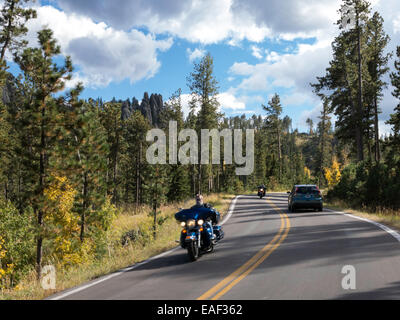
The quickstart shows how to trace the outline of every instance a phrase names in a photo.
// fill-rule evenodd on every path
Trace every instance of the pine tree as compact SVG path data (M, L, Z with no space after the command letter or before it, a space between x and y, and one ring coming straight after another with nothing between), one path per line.
M312 85L317 93L322 93L324 89L329 90L327 95L331 102L331 108L337 117L336 127L337 129L336 134L338 138L349 143L354 146L357 161L364 161L364 137L366 130L367 123L365 119L368 114L365 109L365 83L370 80L367 65L368 58L367 51L367 37L366 26L368 21L370 4L366 1L362 0L343 0L344 4L354 9L355 15L355 27L347 31L341 20L337 22L341 33L337 36L332 44L333 54L333 59L327 69L325 77L317 77L319 83ZM343 7L340 11L342 16L346 16Z
M105 180L107 165L106 161L108 153L108 145L106 141L106 133L100 122L99 110L98 106L78 100L77 97L81 90L75 92L70 100L69 107L65 110L63 115L64 139L60 149L61 160L60 167L62 167L74 183L76 190L79 190L76 201L75 208L80 217L80 241L83 242L88 228L88 221L95 222L92 216L93 211L99 209L105 202L106 187Z
M309 134L312 135L313 135L313 128L314 124L312 119L311 118L307 118L306 122L309 127Z
M389 70L388 61L391 55L384 52L390 39L383 29L383 19L378 12L375 12L372 18L368 22L367 26L368 38L368 68L370 77L370 81L366 85L366 99L368 104L372 110L372 121L374 129L374 140L375 148L374 146L375 161L376 163L380 162L381 156L379 130L379 113L381 112L379 108L379 103L382 99L383 95L383 89L387 87L387 85L382 78Z
M53 94L64 90L66 80L71 80L72 64L70 58L66 58L63 66L56 65L53 60L60 52L60 48L53 37L53 32L49 29L44 29L38 32L39 48L26 48L21 55L16 55L15 60L23 74L25 82L29 89L28 95L23 106L18 115L18 130L21 141L19 152L23 162L25 171L32 187L25 189L25 194L37 217L38 232L36 261L38 279L41 275L41 271L44 218L45 213L44 192L50 183L50 178L55 168L51 158L56 157L54 147L61 138L59 130L59 104L63 97L54 98Z
M28 29L25 25L28 20L38 17L34 9L24 7L23 4L31 1L29 0L5 0L2 8L0 12L0 47L1 45L0 54L0 62L4 63L6 51L9 50L14 53L27 45L27 40L20 40L19 38L27 33Z
M390 136L388 145L389 145L391 149L389 155L389 161L394 165L400 163L399 159L400 151L400 46L398 46L396 52L397 58L394 64L396 70L390 74L391 83L394 88L392 94L395 98L399 100L398 104L394 109L394 113L390 115L390 119L386 123L392 126L393 135Z
M280 98L278 94L275 94L268 103L268 106L262 105L263 109L267 112L266 125L272 134L276 145L276 150L277 160L279 168L279 173L278 178L280 183L282 180L282 169L283 165L282 160L282 148L281 144L282 126L282 121L280 118L282 111L282 107L280 102Z
M168 145L175 143L177 148L175 150L176 153L182 143L177 141L171 141L169 134L169 121L176 121L177 125L177 134L184 128L184 122L182 108L181 93L181 89L178 89L166 103L160 115L160 125L163 130L168 133L167 136ZM188 197L190 193L190 185L188 173L189 166L187 165L178 164L170 164L168 174L169 180L169 184L167 197L169 201L179 201ZM172 155L168 152L173 149L169 147L167 152L171 163Z
M107 178L107 194L112 196L112 203L117 204L120 199L119 191L120 184L119 161L122 145L122 133L123 127L122 122L121 103L116 102L115 97L112 102L106 103L104 105L100 110L100 118L107 135L107 142L109 146L109 152L107 161L108 163Z
M218 93L218 83L213 74L213 59L209 53L199 62L194 64L194 70L187 79L187 84L191 92L192 98L191 104L193 112L196 105L200 105L200 109L197 114L196 125L196 129L199 138L201 135L201 129L214 129L218 128L218 125L221 115L218 111L219 103L217 99ZM202 191L202 183L209 180L210 170L210 165L206 165L206 171L201 164L201 159L199 159L198 170L198 184L197 191L201 193ZM199 140L199 151L200 149L200 138ZM207 173L209 174L207 176L203 175Z
M122 133L124 142L121 157L121 164L125 169L122 174L124 189L124 199L125 203L136 203L136 210L138 210L139 204L144 201L142 187L146 182L146 178L145 176L148 165L144 162L144 156L147 144L146 139L146 133L150 128L150 124L138 110L136 110L131 114L129 118L124 121L123 126L123 133Z
M358 161L364 161L363 128L364 111L363 90L363 63L365 63L364 51L362 48L363 34L364 28L362 24L366 24L368 17L370 4L366 1L362 0L343 0L346 6L354 9L355 15L355 28L351 31L354 35L354 43L356 44L355 48L356 54L354 54L357 67L357 102L355 110L356 122L360 127L356 131L356 137L357 157Z
M254 180L253 187L255 187L262 184L266 184L266 171L267 173L266 160L267 148L266 131L263 127L262 129L257 130L255 134L255 143L254 147L255 153L255 169L254 176L255 176Z
M26 9L21 4L29 1L13 0L5 0L0 11L0 96L3 96L3 91L12 81L13 77L7 72L7 68L5 56L8 49L12 54L26 47L27 41L19 39L28 32L25 25L28 20L36 17L36 11L32 9ZM15 164L13 169L10 165L12 162L11 158L12 154L11 150L15 140L12 135L13 128L10 125L8 108L0 100L0 182L4 187L4 198L9 199L11 190L9 185L12 179L10 172L14 172Z
M9 134L10 130L9 123L7 120L8 114L6 107L2 104L0 104L0 184L4 186L4 197L7 201L8 197L8 189L7 182L6 173L9 163L7 155L10 151L10 143L11 143Z
M316 167L316 174L318 178L318 183L321 187L322 184L323 170L330 165L329 162L329 155L331 152L330 148L331 142L330 133L331 127L331 123L329 113L329 101L326 99L324 99L323 104L323 108L319 117L320 121L318 124L318 128L317 132L319 141L318 142L317 156Z

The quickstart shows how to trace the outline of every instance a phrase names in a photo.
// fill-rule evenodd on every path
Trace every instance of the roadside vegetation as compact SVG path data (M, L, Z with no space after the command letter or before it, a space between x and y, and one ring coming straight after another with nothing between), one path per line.
M362 207L356 210L354 206L349 206L348 203L335 199L337 200L329 201L325 202L325 207L334 210L341 211L372 220L388 226L400 232L400 216L398 210L389 209L385 208L379 208L372 210L368 207Z
M44 290L37 281L35 268L26 269L25 274L21 276L16 286L12 288L3 288L0 292L0 299L41 299L55 293L91 280L145 260L153 256L178 246L179 235L181 228L174 218L174 214L182 207L188 207L194 204L193 199L177 202L173 204L163 205L158 209L159 213L155 231L154 227L154 219L151 208L143 205L138 211L128 208L116 211L107 231L93 243L95 250L86 253L85 259L78 262L74 259L82 259L82 255L76 256L56 256L49 262L56 267L56 290ZM221 214L221 220L224 217L234 196L229 194L214 194L206 197L205 201L212 204ZM4 251L0 247L0 254Z

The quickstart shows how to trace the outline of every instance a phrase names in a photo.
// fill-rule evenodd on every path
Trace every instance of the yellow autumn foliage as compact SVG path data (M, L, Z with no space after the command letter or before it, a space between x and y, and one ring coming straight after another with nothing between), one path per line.
M3 267L2 259L4 259L6 257L7 251L5 247L4 248L5 241L0 235L0 289L2 286L2 280L5 276L10 274L12 273L14 269L14 265L12 264L7 264L4 266Z
M6 251L4 247L4 242L5 242L3 238L0 235L0 259L4 258L6 254Z
M310 179L311 177L311 172L309 168L305 166L304 169L304 174L307 179Z
M338 184L339 183L341 178L340 165L336 159L334 159L334 160L331 167L329 168L325 168L324 171L325 171L324 174L330 188Z
M53 178L53 182L44 192L46 198L45 217L47 223L53 226L56 235L54 241L54 254L61 265L65 266L84 263L87 259L87 254L90 249L88 243L81 243L77 240L80 229L79 222L79 216L72 211L76 194L78 193L69 183L67 178L54 175Z
M58 236L55 240L56 255L63 267L66 267L79 264L83 264L88 262L93 248L89 240L85 240L82 244L80 242L78 246L74 246L72 240L66 239L62 237Z
M46 198L47 207L45 207L46 217L49 220L62 228L62 232L69 234L75 231L79 230L78 217L72 213L73 206L75 197L77 192L68 182L67 178L65 177L54 176L54 181L48 188L44 190L44 194Z
M0 281L4 276L6 272L2 267L1 260L2 259L5 257L6 253L6 251L4 247L4 240L0 235ZM0 285L1 287L1 282Z

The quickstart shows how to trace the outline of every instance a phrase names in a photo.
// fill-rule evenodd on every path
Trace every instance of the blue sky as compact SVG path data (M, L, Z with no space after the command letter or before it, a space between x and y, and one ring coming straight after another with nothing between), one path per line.
M189 90L186 84L186 78L193 69L193 63L209 51L214 59L214 73L219 83L221 110L227 115L264 114L260 104L266 104L275 92L281 96L284 115L289 115L293 120L293 127L306 130L305 120L310 116L316 124L322 104L313 93L309 84L323 74L331 58L331 43L338 31L334 24L338 19L337 11L341 4L341 0L246 0L121 0L117 1L79 0L48 0L36 2L35 6L38 12L38 18L30 22L28 40L35 46L36 32L44 26L51 27L61 46L63 54L71 56L75 67L75 78L69 85L81 80L86 86L81 98L125 99L135 97L140 101L144 92L161 93L166 101L178 88L182 89L184 104L188 99ZM389 50L400 44L400 0L373 0L371 10L378 10L385 19L385 29L392 39ZM383 122L388 119L395 105L388 86L382 102L381 131L385 133L390 129Z

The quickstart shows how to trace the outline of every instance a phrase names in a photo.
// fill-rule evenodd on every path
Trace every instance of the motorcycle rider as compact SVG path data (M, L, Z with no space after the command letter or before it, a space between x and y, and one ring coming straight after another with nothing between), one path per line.
M258 187L259 191L261 189L263 189L263 193L264 197L266 193L266 188L264 184L263 184L259 186Z
M194 215L198 220L202 219L208 226L203 232L205 243L207 247L211 247L213 242L217 237L214 230L213 226L219 223L220 217L220 213L214 208L210 204L204 203L202 194L198 193L195 198L196 204L189 209L182 209L175 214L175 218L179 221L185 221L189 219L193 219ZM181 235L181 243L184 243L184 232Z
M199 193L197 194L196 195L196 205L192 206L191 209L194 209L201 210L201 218L208 223L212 232L211 236L211 240L215 239L215 233L214 235L213 225L219 224L218 223L220 219L220 215L218 211L213 208L210 204L204 203L203 198L203 196Z

